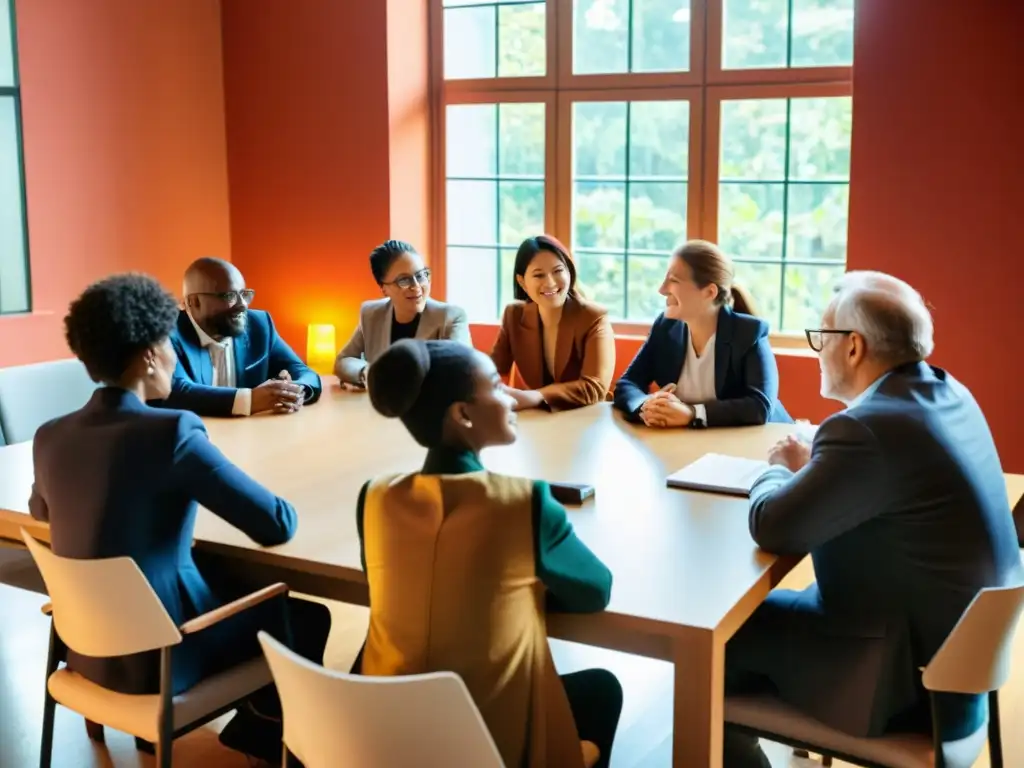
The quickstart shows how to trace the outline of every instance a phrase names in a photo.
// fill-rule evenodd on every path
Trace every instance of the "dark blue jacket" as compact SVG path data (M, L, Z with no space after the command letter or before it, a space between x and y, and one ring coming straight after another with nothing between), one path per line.
M719 311L715 342L715 389L718 400L705 403L707 427L757 425L769 422L792 423L791 419L778 398L778 372L775 357L769 345L767 323L753 316L737 313L727 306ZM655 320L647 339L616 385L614 392L615 406L625 412L629 420L639 421L639 409L648 395L652 384L660 388L679 380L685 361L689 342L687 325L683 322L667 318L662 314Z
M1020 555L999 457L983 413L969 391L944 370L913 362L889 372L847 409L826 419L816 431L809 463L797 473L774 465L755 483L750 496L750 531L757 544L776 554L811 554L817 583L799 597L802 603L816 605L832 622L827 638L820 640L829 653L801 654L799 667L806 680L789 700L830 725L862 736L864 722L873 723L872 736L908 703L921 667L929 662L980 588L1017 584L1022 579ZM984 697L951 697L939 708L950 739L966 735L984 721ZM836 697L836 690L849 690L841 680L863 675L865 669L881 669L870 695ZM901 626L906 628L911 658L898 660ZM862 640L875 630L880 641L873 645ZM829 686L814 685L814 681L831 680ZM831 722L822 713L834 709Z
M236 368L237 388L254 388L272 378L276 378L282 370L287 370L293 380L306 388L306 404L313 404L322 394L322 384L319 375L303 363L290 347L277 333L269 313L259 310L248 310L248 320L245 334L233 338L233 355ZM166 401L152 404L188 410L204 416L231 416L236 388L212 386L213 369L209 354L201 345L191 320L186 312L181 311L175 331L169 337L179 360L174 376L172 393Z
M135 561L177 625L222 604L193 563L192 548L198 502L263 545L282 544L292 537L298 525L294 508L239 470L210 441L200 419L187 411L151 408L126 390L107 387L98 390L84 408L44 424L34 438L33 453L35 480L29 506L32 518L49 522L53 552L63 557L90 559L129 556ZM241 643L241 623L231 619L216 629L189 635L171 656L174 691L183 691L224 664L224 656ZM69 655L69 667L102 686L126 693L153 693L158 689L158 663L152 654L106 659Z

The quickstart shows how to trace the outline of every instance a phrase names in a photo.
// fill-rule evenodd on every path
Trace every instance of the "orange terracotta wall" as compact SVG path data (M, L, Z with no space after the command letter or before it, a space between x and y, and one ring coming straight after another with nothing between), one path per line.
M428 205L428 118L425 4L408 0L333 2L324 0L223 0L224 77L234 260L257 293L256 306L271 310L281 333L303 355L307 323L335 323L341 345L356 325L359 303L380 294L369 272L367 257L372 248L390 236L419 241L425 249Z
M1024 28L1024 4L1017 2L937 2L933 0L857 0L849 249L850 268L886 270L912 283L934 307L937 346L933 362L946 368L971 388L989 419L1006 471L1024 472L1024 414L1018 394L1024 375L1024 342L1021 335L1021 288L1024 283L1024 230L1019 223L1024 204L1024 69L1019 32Z
M196 256L206 254L231 255L221 65L220 10L218 0L177 0L173 2L29 0L17 3L17 31L21 72L33 307L31 314L0 317L0 366L69 356L63 337L62 320L69 301L89 283L110 273L134 269L155 275L178 293L182 269Z

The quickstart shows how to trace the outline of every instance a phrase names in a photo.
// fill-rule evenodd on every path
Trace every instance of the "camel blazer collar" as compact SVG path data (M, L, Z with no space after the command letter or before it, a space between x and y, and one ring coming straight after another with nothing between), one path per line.
M524 331L527 338L533 338L537 341L524 350L525 354L517 355L516 364L523 379L530 387L540 388L545 381L545 367L542 324L538 306L531 301L524 305L520 320L520 326ZM559 325L555 354L555 370L550 372L553 381L559 381L569 362L574 348L576 319L579 313L580 303L569 296L563 307Z

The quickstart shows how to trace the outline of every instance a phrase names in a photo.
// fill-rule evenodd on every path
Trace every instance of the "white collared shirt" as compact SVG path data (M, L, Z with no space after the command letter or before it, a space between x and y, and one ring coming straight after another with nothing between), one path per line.
M717 400L715 381L715 342L716 334L711 336L705 346L703 353L698 356L694 347L692 335L688 329L686 355L675 394L683 403L692 404L695 412L694 417L706 423L706 411L704 403Z
M860 404L873 395L879 388L888 374L888 372L879 377L870 385L856 397L847 404L846 408L850 409Z
M237 378L234 357L234 347L232 337L227 337L220 341L214 339L201 328L189 312L189 318L196 331L201 346L206 350L210 357L213 373L212 385L216 387L237 388ZM236 392L232 409L232 415L247 416L251 414L251 390L246 388L238 388Z

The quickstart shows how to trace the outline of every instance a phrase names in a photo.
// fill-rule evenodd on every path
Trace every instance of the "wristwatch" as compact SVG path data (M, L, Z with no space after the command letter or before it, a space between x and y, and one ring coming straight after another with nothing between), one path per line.
M706 427L705 417L706 413L703 405L687 404L694 411L694 415L689 425L690 428L695 429L702 429Z

